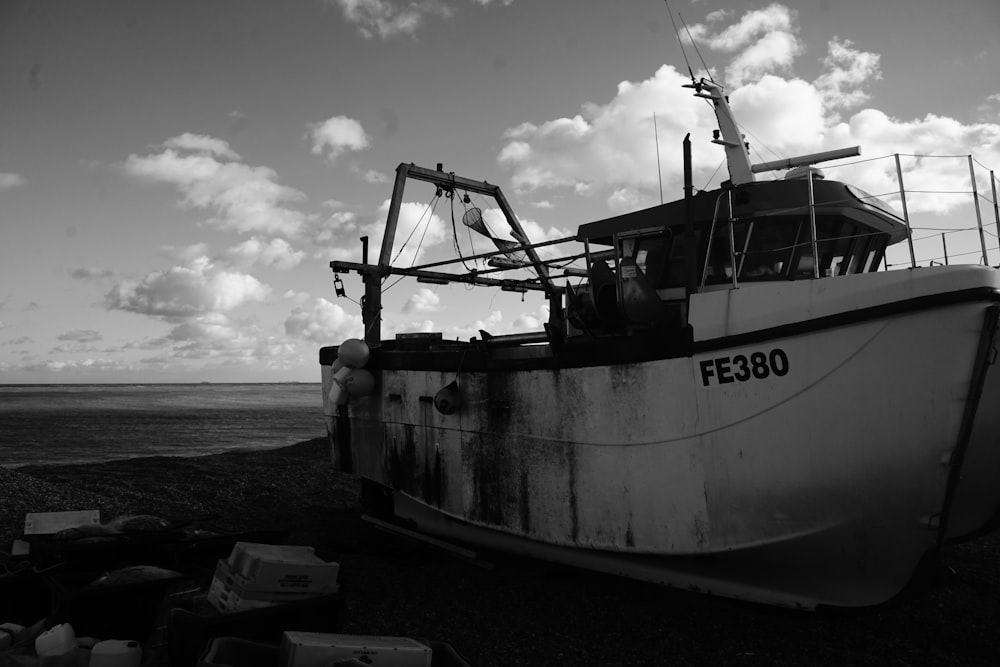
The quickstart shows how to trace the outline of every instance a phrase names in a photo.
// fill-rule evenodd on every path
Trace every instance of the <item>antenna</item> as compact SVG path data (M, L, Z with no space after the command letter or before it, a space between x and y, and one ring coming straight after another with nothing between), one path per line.
M661 206L663 203L662 176L661 171L660 158L658 144L658 138L656 118L656 115L654 111L653 116L654 139L656 146L656 153L660 200Z
M678 28L671 9L668 0L663 0L665 2L672 25L682 51L682 56L684 57L690 77L693 83L696 80L681 39Z
M702 64L705 71L708 75L709 80L715 83L714 79L711 74L711 72L701 54L699 49L682 17L678 13L687 34Z

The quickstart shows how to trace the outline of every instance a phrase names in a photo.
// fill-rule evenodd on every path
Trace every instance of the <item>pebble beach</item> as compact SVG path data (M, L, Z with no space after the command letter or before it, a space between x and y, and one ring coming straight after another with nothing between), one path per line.
M102 518L153 512L176 518L210 517L230 530L287 530L287 543L312 546L323 559L339 562L344 604L343 624L335 632L417 637L447 642L474 667L521 665L1000 665L1000 533L947 549L898 600L873 609L797 611L723 599L485 552L471 562L423 543L381 531L362 519L358 478L335 471L329 462L326 441L320 438L268 451L240 451L193 457L156 456L101 463L0 468L0 552L22 533L25 513L99 508Z

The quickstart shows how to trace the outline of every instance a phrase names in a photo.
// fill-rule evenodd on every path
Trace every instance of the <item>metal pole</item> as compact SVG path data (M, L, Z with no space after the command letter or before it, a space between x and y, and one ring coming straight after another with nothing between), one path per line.
M944 252L944 262L946 266L949 265L948 252L947 247L946 236L945 232L941 234L942 239L942 243Z
M991 169L990 173L990 177L993 201L998 238L998 243L1000 243L1000 206L998 206L996 179L993 171Z
M810 165L808 168L808 185L809 209L811 236L811 245L814 265L813 270L814 278L819 278L819 264L815 210L813 179L813 169Z
M737 267L735 259L735 240L733 223L732 190L730 189L727 194L728 218L728 230L731 268L732 274L732 286L734 289L738 288Z
M909 247L909 251L911 259L911 268L916 268L915 254L913 245L912 230L910 224L904 186L899 153L894 154L897 174L897 179L899 186L904 221L907 229L907 238Z
M660 160L658 145L658 135L655 111L653 114L654 138L656 149L656 153L660 199L660 203L663 204L663 197L662 180Z
M982 256L982 261L985 266L989 265L988 257L980 207L976 180L974 168L974 162L971 153L968 157L968 161L970 172L970 176L977 220L978 229L981 242Z

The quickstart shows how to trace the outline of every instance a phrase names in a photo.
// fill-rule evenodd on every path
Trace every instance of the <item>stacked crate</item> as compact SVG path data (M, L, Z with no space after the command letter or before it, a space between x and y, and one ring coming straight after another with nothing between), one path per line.
M228 558L218 561L208 595L209 602L222 612L237 612L336 593L340 587L337 582L339 563L324 561L316 556L313 547L273 545L237 542Z

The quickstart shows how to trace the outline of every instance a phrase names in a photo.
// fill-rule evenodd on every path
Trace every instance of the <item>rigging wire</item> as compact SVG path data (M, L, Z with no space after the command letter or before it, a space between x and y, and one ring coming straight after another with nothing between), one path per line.
M429 203L409 234L390 263L395 263L399 258L408 243L428 212L428 211L432 211L432 206L435 208L440 195L436 194ZM429 226L430 218L428 218L427 226Z

